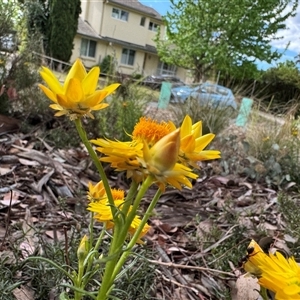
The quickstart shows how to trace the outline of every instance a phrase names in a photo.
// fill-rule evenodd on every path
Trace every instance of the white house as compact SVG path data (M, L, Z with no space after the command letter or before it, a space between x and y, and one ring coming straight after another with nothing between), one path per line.
M153 40L160 26L162 35L165 31L162 19L158 12L152 8L142 4L137 0L86 0L81 3L82 11L79 20L77 35L74 40L74 46L71 63L79 56L87 67L91 67L100 64L104 57L110 55L115 58L118 72L125 74L139 73L144 76L166 74L175 75L185 81L185 69L178 68L166 64L160 61L156 49L155 44Z

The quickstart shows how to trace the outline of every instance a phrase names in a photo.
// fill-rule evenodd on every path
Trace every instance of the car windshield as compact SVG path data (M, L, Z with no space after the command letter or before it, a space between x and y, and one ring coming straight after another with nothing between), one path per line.
M217 87L217 93L222 95L227 96L228 94L228 90L225 89L221 87Z
M201 93L213 94L217 94L225 96L228 96L229 93L227 89L220 86L212 85L205 85L205 84L201 86L196 90L196 92Z

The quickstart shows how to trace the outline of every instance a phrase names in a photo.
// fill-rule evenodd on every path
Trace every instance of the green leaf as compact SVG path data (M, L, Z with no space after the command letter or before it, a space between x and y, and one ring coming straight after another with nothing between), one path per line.
M59 296L59 300L70 300L70 299L66 293L64 292L62 292Z

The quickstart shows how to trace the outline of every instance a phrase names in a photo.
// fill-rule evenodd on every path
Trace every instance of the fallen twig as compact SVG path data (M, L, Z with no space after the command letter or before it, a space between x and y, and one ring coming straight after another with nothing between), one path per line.
M203 267L184 265L177 264L170 262L162 262L155 260L147 260L151 263L165 266L174 268L187 269L200 270L204 271L208 271L221 274L227 275L232 277L236 277L237 276L233 274L228 272L218 270L205 267Z

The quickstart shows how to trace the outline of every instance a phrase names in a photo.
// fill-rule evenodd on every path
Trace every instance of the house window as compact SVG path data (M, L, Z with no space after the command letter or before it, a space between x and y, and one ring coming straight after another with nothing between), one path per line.
M159 27L159 25L155 23L150 21L149 24L148 28L149 30L157 32Z
M161 60L158 65L158 68L157 73L160 75L176 75L176 71L177 69L175 65L171 65L163 62Z
M134 65L135 51L133 50L124 48L122 51L121 62L121 64L133 66Z
M80 54L82 56L90 57L94 58L96 53L96 41L86 39L82 39L81 41L81 45Z
M120 9L114 8L112 10L112 17L118 19L125 21L129 21L128 20L129 13Z
M145 26L145 23L146 17L141 17L140 24L140 26Z

